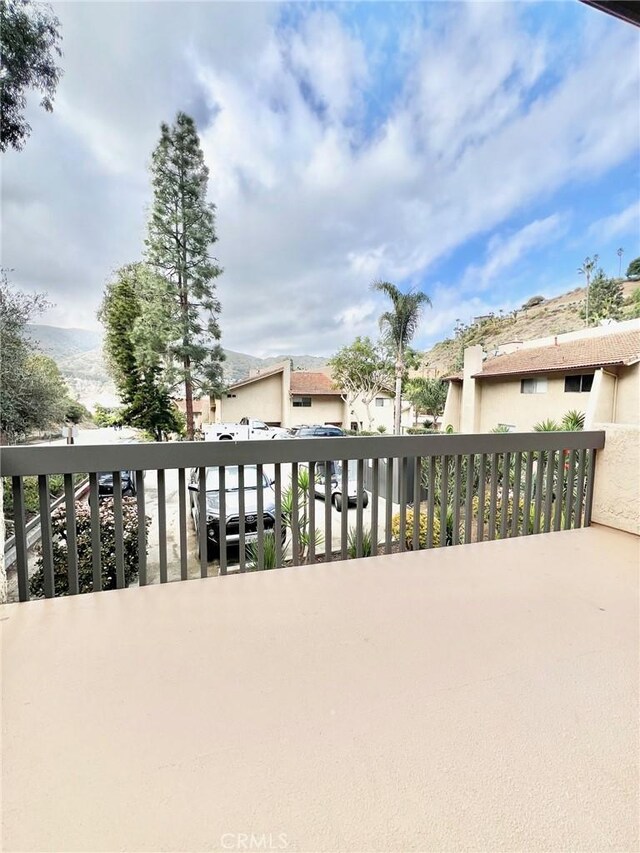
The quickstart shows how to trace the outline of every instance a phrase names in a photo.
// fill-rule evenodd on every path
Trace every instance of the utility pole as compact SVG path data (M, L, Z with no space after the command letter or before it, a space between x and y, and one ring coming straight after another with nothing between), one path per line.
M617 250L617 254L619 258L619 276L617 277L621 278L621 270L622 258L624 251L622 247Z

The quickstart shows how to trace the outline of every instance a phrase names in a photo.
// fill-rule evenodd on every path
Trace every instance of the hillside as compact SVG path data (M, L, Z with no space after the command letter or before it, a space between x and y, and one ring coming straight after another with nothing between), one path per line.
M457 336L443 340L424 353L421 374L442 376L453 372L459 368L459 361L464 347L479 344L489 353L499 345L514 341L523 341L577 330L584 327L584 321L580 316L580 311L586 295L586 288L577 288L569 292L543 302L531 308L481 317L469 325L460 329ZM626 281L623 286L626 298L639 286L639 281Z
M226 360L224 364L225 381L229 384L240 381L249 376L251 370L258 369L263 369L288 359L292 360L294 369L317 370L325 366L327 362L327 358L305 355L295 356L283 355L266 358L260 358L247 354L225 349Z
M585 325L579 314L586 292L584 288L578 288L554 298L545 300L534 307L476 318L470 325L458 328L456 336L440 341L424 353L421 374L429 376L443 376L455 371L465 346L480 344L489 352L498 345L517 340L522 341L577 330ZM76 398L91 408L97 403L114 406L118 401L113 383L106 370L102 353L102 332L80 329L67 329L43 325L32 325L27 327L33 339L38 342L42 350L55 360ZM319 370L327 364L327 358L303 355L297 356L282 355L264 359L245 353L225 349L227 359L224 366L225 381L229 384L245 379L253 369L266 367L290 358L295 369ZM639 286L639 281L626 281L623 286L626 298Z
M102 352L102 332L80 329L68 329L51 326L34 324L27 327L30 336L39 345L41 350L55 360L74 396L91 409L97 403L109 406L118 404L115 387L106 369ZM244 353L225 349L226 358L224 369L225 382L231 384L247 377L252 369L263 368L287 359L292 358L294 368L309 369L319 369L327 363L325 358L305 355L295 356L282 355L264 359Z

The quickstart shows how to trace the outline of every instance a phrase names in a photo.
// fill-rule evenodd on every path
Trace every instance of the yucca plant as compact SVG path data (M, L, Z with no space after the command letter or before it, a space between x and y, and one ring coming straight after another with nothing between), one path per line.
M562 429L566 431L581 431L584 429L585 419L585 413L575 410L569 410L564 416L561 422Z
M350 559L357 558L358 556L357 541L357 528L353 527L349 527L348 536L347 554ZM364 528L362 532L362 557L370 557L372 554L372 533L370 528Z
M309 469L301 466L298 470L298 512L297 517L299 552L300 561L304 563L308 554L310 542L313 541L317 549L324 541L323 532L316 530L310 531L310 521L308 515L309 485ZM291 530L294 510L293 503L293 491L291 485L283 492L281 505L283 520L289 531Z
M559 431L563 428L554 420L549 418L534 424L533 430L539 432Z
M258 565L258 545L257 541L252 541L246 545L246 554L248 562L247 567L248 571L265 570L269 570L277 567L277 554L275 533L271 530L265 532L263 542L263 564L260 568Z

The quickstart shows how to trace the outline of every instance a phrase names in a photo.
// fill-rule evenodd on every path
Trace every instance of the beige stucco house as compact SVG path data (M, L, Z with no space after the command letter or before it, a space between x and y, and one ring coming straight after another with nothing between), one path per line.
M584 412L586 428L602 422L635 425L640 424L640 320L632 320L593 329L588 329L547 338L507 344L488 357L479 345L465 349L463 372L451 377L443 422L462 433L482 433L502 425L514 431L529 431L539 422L548 418L558 421L570 410Z
M193 406L194 426L196 430L201 429L204 424L212 423L215 418L215 406L211 407L209 396L205 396L201 398L193 400ZM183 415L186 415L186 401L181 398L173 400L176 407Z
M260 419L273 426L291 427L300 424L330 424L349 429L369 429L369 420L366 407L360 398L351 403L346 402L340 389L335 386L329 371L313 371L293 370L290 361L285 361L270 368L257 372L245 379L230 386L215 408L215 420L221 422L237 422L244 417ZM382 391L371 403L372 430L383 425L388 432L393 432L393 395Z

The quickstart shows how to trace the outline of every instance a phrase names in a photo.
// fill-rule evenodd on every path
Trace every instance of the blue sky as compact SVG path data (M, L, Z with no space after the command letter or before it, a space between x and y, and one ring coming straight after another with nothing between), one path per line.
M150 193L147 166L161 123L183 108L196 116L211 177L209 194L218 207L216 253L225 271L218 281L224 346L261 355L288 353L328 354L360 334L375 334L383 303L368 287L378 277L425 290L433 298L415 342L424 347L449 334L456 320L493 310L516 307L533 294L552 295L580 285L577 268L585 256L598 253L606 273L618 273L617 248L624 247L623 266L640 254L640 37L637 30L573 0L565 2L459 3L55 3L64 35L64 74L52 116L28 104L33 136L23 151L3 157L3 263L21 288L47 291L54 306L42 320L61 326L97 327L95 315L106 280L118 266L141 258Z

